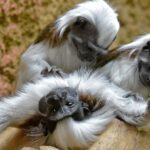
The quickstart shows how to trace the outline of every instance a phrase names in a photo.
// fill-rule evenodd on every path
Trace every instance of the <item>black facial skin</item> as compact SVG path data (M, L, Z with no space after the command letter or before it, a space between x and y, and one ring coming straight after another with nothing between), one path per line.
M143 48L139 55L138 66L139 74L139 78L143 85L146 86L150 86L150 40Z
M76 21L72 26L71 28L70 35L72 42L75 47L76 48L78 57L83 61L91 62L96 60L96 58L107 54L106 49L101 47L97 45L98 33L97 28L90 22L85 18L83 17L78 17Z
M72 117L74 120L79 121L83 120L84 119L91 114L88 104L84 103L79 100L79 96L75 89L67 87L63 88L59 88L55 89L52 91L46 96L41 99L39 103L39 111L45 116L41 121L42 124L45 129L45 135L49 134L48 133L48 132L52 133L55 129L58 121L68 117Z

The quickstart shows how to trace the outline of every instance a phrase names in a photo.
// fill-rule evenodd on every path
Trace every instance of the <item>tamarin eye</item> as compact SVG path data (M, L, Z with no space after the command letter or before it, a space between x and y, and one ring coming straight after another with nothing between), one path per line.
M72 106L74 104L71 102L67 102L66 105L68 106Z
M86 24L87 20L83 17L78 17L74 25L78 26L82 26L82 27Z
M67 94L66 92L63 92L61 97L64 99L66 98Z

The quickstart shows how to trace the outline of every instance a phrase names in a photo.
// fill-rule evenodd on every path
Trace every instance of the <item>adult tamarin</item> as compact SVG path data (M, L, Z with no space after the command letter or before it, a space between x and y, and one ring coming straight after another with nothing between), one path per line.
M92 112L90 116L84 119L78 121L71 116L67 116L65 119L58 121L52 132L48 134L46 144L53 145L65 150L71 148L82 148L84 149L88 147L95 141L97 137L106 127L112 120L116 115L120 116L123 119L129 117L132 121L124 120L135 125L140 126L147 124L147 116L149 116L149 101L144 101L141 97L137 95L135 96L127 91L120 88L114 84L109 81L107 77L101 74L101 69L93 70L85 68L81 68L81 69L70 74L63 78L59 76L51 76L45 77L33 83L29 83L24 86L22 90L12 97L1 98L0 105L0 130L2 131L7 127L13 125L22 125L35 116L41 116L51 117L50 113L53 107L51 107L51 100L56 100L59 98L65 98L70 97L75 103L78 95L81 100L89 96L91 97L88 103L93 99L98 104L102 101L104 102L104 106L96 111ZM45 96L46 98L44 101L47 105L43 104L46 111L43 111L43 107L40 102ZM77 94L71 94L70 91L75 90ZM63 91L66 87L71 90ZM66 114L66 110L63 109L62 113ZM47 95L51 96L49 101L47 98ZM56 108L54 112L58 112ZM70 104L67 105L70 106Z
M101 70L103 74L105 74L109 80L118 86L124 89L124 90L131 91L137 93L142 96L145 100L149 99L150 93L150 34L148 34L138 38L134 41L130 43L124 45L119 48L120 52L121 51L127 52L127 54L120 55L120 57L118 57L118 59L112 61L104 66ZM123 118L132 122L132 118L128 117L130 118Z
M103 0L95 0L91 1L87 1L77 5L76 7L69 11L59 18L53 23L49 24L41 33L36 40L25 52L22 56L17 84L17 90L25 83L29 81L33 81L42 77L44 71L44 75L49 72L61 75L62 77L65 73L69 73L75 70L84 65L91 65L95 63L96 58L105 55L106 51L109 47L115 38L119 29L119 23L117 19L117 15L115 11Z

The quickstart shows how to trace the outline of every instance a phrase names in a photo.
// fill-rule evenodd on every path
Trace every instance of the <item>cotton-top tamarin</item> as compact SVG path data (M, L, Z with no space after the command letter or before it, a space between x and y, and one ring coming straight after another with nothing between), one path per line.
M67 12L53 23L49 24L41 33L35 41L24 53L21 58L21 62L19 72L17 84L17 89L19 89L23 84L28 82L33 81L42 77L44 71L44 76L49 73L58 74L62 76L66 73L69 73L75 70L84 65L94 65L96 58L105 55L107 50L114 40L118 32L119 28L119 23L117 18L117 14L112 7L110 7L108 3L103 0L95 0L91 1L89 0L77 5L71 10Z
M101 70L102 73L112 82L121 88L125 89L123 90L131 91L135 93L137 93L142 96L145 100L149 99L150 93L150 34L147 34L138 38L134 41L130 43L124 45L119 48L119 51L125 52L127 54L122 53L117 59L110 62L104 66ZM127 118L123 118L132 122L132 117L130 118L131 117ZM112 53L116 53L115 55L117 54L116 52L112 52ZM138 118L138 113L137 116Z

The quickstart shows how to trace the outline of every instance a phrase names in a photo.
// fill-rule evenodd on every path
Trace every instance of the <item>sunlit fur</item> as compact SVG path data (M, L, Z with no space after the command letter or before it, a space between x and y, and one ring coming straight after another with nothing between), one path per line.
M91 1L87 1L82 3L78 5L73 9L69 11L65 14L56 20L56 21L52 26L48 26L47 30L41 35L38 41L30 46L27 50L22 56L17 84L17 90L25 83L29 81L32 81L41 77L41 70L46 67L50 69L50 68L55 66L62 69L65 72L71 72L84 65L89 65L89 63L83 62L78 58L76 51L70 40L70 35L68 29L76 20L78 16L84 17L96 26L99 36L97 40L98 45L104 48L110 46L118 32L119 28L119 23L117 19L117 14L105 1L101 0L95 0ZM58 43L59 39L63 42ZM60 38L64 38L62 41ZM65 37L64 36L65 33Z

